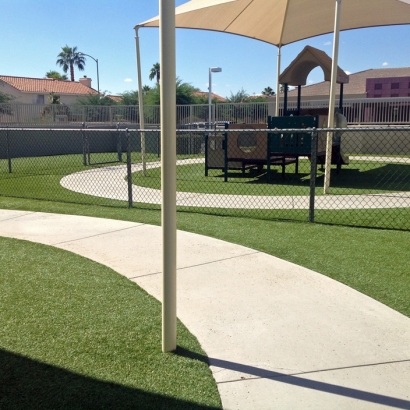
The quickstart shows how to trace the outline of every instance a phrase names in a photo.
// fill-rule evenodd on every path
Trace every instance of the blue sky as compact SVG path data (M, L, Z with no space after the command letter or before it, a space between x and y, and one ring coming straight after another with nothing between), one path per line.
M62 71L55 63L61 48L67 44L99 60L100 90L115 94L137 89L134 26L158 14L158 0L0 0L0 74L43 78L48 70ZM223 71L213 75L213 91L224 97L243 89L250 95L259 94L267 85L275 89L277 48L265 43L233 35L197 30L177 29L177 75L181 79L206 92L208 85L208 67L220 66ZM410 25L354 30L341 33L340 44L339 67L351 73L373 68L410 66ZM158 28L140 29L140 37L143 85L155 85L149 79L149 71L153 64L159 61L159 47ZM282 71L306 45L311 45L332 54L332 35L325 35L285 46L282 50ZM88 58L85 72L75 71L76 80L84 74L93 79L93 87L97 87L95 62ZM323 73L317 68L311 72L308 80L313 83L323 81ZM176 0L176 5L182 4L187 0Z

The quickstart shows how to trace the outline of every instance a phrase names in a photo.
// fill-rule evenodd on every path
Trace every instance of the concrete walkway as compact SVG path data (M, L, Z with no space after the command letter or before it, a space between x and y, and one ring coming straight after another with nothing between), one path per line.
M183 206L209 208L250 209L309 209L310 201L309 196L287 195L280 196L213 194L190 192L177 192L177 206ZM95 168L71 174L62 178L60 183L63 187L72 191L98 197L128 201L127 169L125 164L99 168ZM357 195L337 195L315 196L315 209L357 209L410 208L410 192L397 192L392 193ZM133 201L141 203L161 204L161 190L133 185ZM177 165L186 165L203 162L203 160L195 158L177 161ZM376 157L376 161L388 159L389 163L396 162L400 163L410 161L405 158L390 158ZM132 164L131 172L142 171L142 164ZM147 168L157 168L161 166L161 162L148 162Z
M389 408L410 409L410 319L354 290L317 273L257 251L218 240L186 232L178 232L178 316L198 339L209 357L211 366L225 409L261 410L268 409L302 410L311 409L385 409ZM11 237L47 244L79 254L106 265L135 282L156 298L161 298L161 228L143 224L78 216L0 210L0 236Z

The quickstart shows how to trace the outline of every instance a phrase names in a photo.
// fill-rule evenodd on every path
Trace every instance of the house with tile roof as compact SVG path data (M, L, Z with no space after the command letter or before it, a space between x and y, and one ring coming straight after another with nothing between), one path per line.
M92 94L99 94L96 90L91 87L91 79L86 77L82 78L78 81L65 81L49 78L34 78L10 76L0 75L0 83L3 85L2 92L14 97L13 102L29 104L49 104L51 96L58 96L60 104L70 105L76 102L77 98Z

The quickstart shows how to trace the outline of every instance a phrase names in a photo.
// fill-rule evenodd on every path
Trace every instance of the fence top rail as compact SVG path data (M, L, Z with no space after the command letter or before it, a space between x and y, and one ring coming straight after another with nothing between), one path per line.
M176 132L180 134L196 134L235 133L251 132L266 133L301 133L324 132L342 132L373 131L377 132L388 131L402 131L410 132L410 126L383 126L371 127L362 126L358 127L336 128L307 128L269 129L265 128L257 129L253 128L235 129L176 129ZM12 127L0 125L0 130L21 131L67 131L74 132L105 132L124 131L144 133L157 133L161 131L161 128L153 129L152 128L146 129L132 128L122 127L118 128L114 127L107 128L107 127L92 128L74 127L70 128L50 127Z

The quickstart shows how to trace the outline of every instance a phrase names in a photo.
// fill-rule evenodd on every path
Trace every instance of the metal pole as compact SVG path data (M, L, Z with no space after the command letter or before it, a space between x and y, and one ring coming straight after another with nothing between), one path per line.
M98 59L94 60L96 61L97 67L97 82L98 94L100 95L99 77L99 68Z
M175 86L176 72L175 41L175 0L160 0L160 64L162 69L161 82L161 139L162 153L161 160L162 164L161 171L162 201L162 226L163 280L162 328L162 352L168 352L176 349L176 255L176 245L177 241L176 234L176 90Z
M328 119L328 128L333 128L334 122L335 101L336 83L338 64L339 38L340 30L341 0L336 0L334 34L333 54L332 67L330 90L329 110ZM330 181L331 163L332 151L333 133L329 132L327 134L326 153L324 187L324 194L329 193Z
M310 186L310 190L309 213L309 222L314 222L315 204L315 198L316 176L317 161L318 139L318 135L315 129L311 134L311 163Z
M138 32L139 27L137 25L135 28L136 54L137 62L138 91L139 109L140 125L139 129L145 129L144 109L143 100L142 84L141 73L141 67L140 50ZM141 131L141 152L142 172L143 176L146 176L146 154L145 137L145 133Z
M127 147L127 177L128 197L128 208L132 208L133 204L132 187L132 182L131 161L131 148L130 133L127 127L126 131Z
M209 104L208 111L208 120L209 124L208 128L211 129L211 124L212 106L212 72L210 67L209 69L209 78L208 97L208 106Z
M281 61L281 47L279 44L278 48L277 63L277 73L276 92L276 99L275 116L278 117L279 115L279 99L280 101L279 92L280 85L279 82L280 71Z
M6 137L7 151L8 167L9 173L12 173L12 169L11 154L10 146L9 133L8 127L7 125L6 132Z

